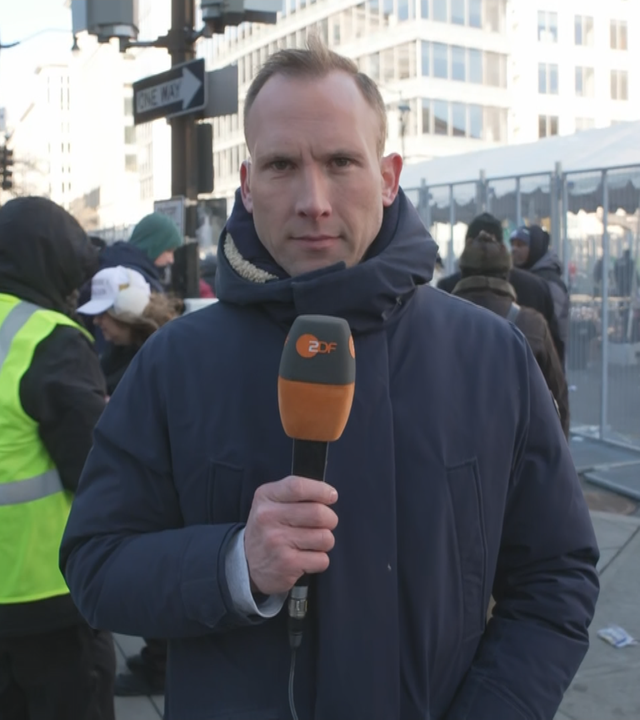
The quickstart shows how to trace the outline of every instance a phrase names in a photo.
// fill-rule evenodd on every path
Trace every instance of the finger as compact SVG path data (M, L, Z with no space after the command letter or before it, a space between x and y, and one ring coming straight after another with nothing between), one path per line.
M335 544L335 537L331 531L324 529L300 529L296 528L288 531L287 541L289 545L299 551L306 552L308 551L313 552L326 553L332 550Z
M305 551L300 553L298 559L300 568L302 573L313 574L322 573L328 569L330 562L329 557L326 553Z
M279 481L263 485L258 489L266 498L275 502L284 503L315 502L330 505L336 502L338 497L337 491L330 485L316 480L295 476L289 476Z
M310 503L304 502L295 504L277 503L271 503L269 509L272 520L282 525L294 528L312 528L334 530L338 524L338 516L333 510L325 505L318 503Z

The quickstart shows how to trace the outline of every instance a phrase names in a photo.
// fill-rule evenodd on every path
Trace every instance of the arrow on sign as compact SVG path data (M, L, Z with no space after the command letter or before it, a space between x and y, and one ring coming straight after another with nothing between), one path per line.
M182 110L186 110L197 94L203 84L188 68L184 66L181 77L176 78L140 91L136 94L136 112L140 114L178 103L182 102Z

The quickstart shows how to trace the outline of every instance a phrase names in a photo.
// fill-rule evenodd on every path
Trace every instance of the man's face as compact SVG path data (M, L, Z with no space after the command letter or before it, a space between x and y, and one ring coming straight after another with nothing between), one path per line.
M520 239L514 238L510 240L513 262L516 267L522 267L527 262L529 255L529 245Z
M252 214L257 233L262 243L282 268L292 277L343 261L350 267L359 263L381 228L383 208L392 204L397 194L402 161L398 154L380 159L378 151L380 124L376 112L364 99L354 79L342 72L334 72L322 78L290 78L280 75L273 76L260 91L249 113L245 130L251 158L241 169L242 196L245 207Z
M163 268L173 264L174 262L174 250L167 250L157 257L154 262L155 266L159 268Z

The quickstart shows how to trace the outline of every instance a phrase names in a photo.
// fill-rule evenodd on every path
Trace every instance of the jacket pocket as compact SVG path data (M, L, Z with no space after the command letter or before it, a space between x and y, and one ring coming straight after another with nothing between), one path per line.
M484 601L486 576L486 542L480 480L476 459L447 470L447 479L452 505L459 560L460 578L462 590L462 642L469 640L483 632L485 625L486 605Z
M219 524L243 522L247 518L243 516L243 469L232 465L217 462L212 460L209 465L207 495L207 514L208 522L212 524Z

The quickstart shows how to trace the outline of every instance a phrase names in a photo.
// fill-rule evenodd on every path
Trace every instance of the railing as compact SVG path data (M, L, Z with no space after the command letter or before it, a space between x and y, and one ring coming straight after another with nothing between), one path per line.
M628 446L640 447L640 295L639 291L640 251L640 165L615 167L564 173L558 163L550 173L487 178L482 173L478 179L451 184L423 184L405 191L438 244L446 272L451 273L463 248L468 224L480 212L490 212L502 221L505 241L516 227L522 224L540 224L551 234L553 250L561 257L565 281L571 293L571 313L567 359L573 432Z

